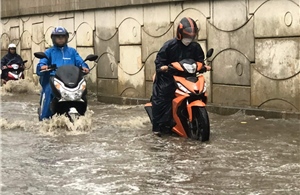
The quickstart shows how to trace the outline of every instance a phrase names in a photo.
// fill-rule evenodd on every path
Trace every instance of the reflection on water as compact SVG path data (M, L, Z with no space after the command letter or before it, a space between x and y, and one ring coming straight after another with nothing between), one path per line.
M73 126L66 117L56 117L49 121L39 122L37 116L38 94L27 94L23 96L2 96L1 106L2 162L2 194L6 195L17 194L70 194L74 195L78 194L185 194L249 194L253 195L264 194L300 194L300 162L299 158L300 134L300 120L275 120L246 116L240 113L229 116L222 116L210 113L211 125L211 141L207 143L202 143L174 136L156 137L151 134L151 125L142 105L134 106L123 106L103 104L90 101L87 115L78 120Z

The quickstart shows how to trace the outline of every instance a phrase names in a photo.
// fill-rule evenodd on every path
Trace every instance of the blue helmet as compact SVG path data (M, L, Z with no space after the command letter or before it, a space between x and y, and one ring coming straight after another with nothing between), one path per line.
M60 26L56 27L55 27L51 34L51 38L54 45L61 47L65 46L67 44L69 36L69 35L68 31L63 27ZM56 36L66 36L66 42L62 45L60 45L56 44L55 39Z

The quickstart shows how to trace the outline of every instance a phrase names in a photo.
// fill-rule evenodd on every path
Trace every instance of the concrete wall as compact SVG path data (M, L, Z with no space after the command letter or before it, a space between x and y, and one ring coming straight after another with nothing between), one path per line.
M80 1L52 1L40 0L30 4L25 0L14 0L18 6L13 7L2 0L2 13L7 18L2 18L3 31L1 38L3 51L10 42L15 42L24 59L28 59L32 65L31 69L27 71L27 76L34 77L34 68L37 62L32 53L38 51L42 51L51 45L50 34L55 25L64 25L71 33L69 45L76 47L83 57L90 53L95 53L100 56L97 66L89 77L90 82L97 90L99 96L150 98L152 87L151 79L154 72L154 61L157 52L165 41L174 37L176 27L182 17L187 16L194 18L201 29L197 40L205 51L210 48L216 49L214 55L210 58L214 71L205 74L209 87L209 101L215 104L235 106L267 108L291 111L300 111L300 65L299 61L300 29L299 0L210 0L188 1L148 0L132 1L98 1L94 0ZM14 11L23 16L13 17ZM63 11L58 14L54 11Z

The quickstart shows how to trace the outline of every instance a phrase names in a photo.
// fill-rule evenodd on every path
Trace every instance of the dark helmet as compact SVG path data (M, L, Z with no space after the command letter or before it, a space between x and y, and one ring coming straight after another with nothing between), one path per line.
M57 46L62 47L66 45L68 41L69 35L68 31L64 28L60 26L56 27L55 27L51 34L52 43ZM57 45L55 41L55 37L58 36L66 36L66 41L64 45Z
M182 18L178 26L177 30L176 37L178 40L182 40L184 38L188 38L195 39L198 33L198 28L196 22L192 19L188 17L183 17L185 18Z

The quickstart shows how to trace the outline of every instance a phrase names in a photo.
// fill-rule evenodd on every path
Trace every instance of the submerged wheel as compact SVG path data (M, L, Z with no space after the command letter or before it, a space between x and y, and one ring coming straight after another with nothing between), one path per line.
M71 114L67 114L67 116L72 124L73 122L74 124L75 120L77 120L78 119L80 115L77 113L73 113Z
M192 139L201 140L202 142L209 141L210 133L210 127L208 114L205 108L199 107L194 107L193 110L193 116L194 116L192 121L189 125L188 132L187 131L188 137L190 137Z

